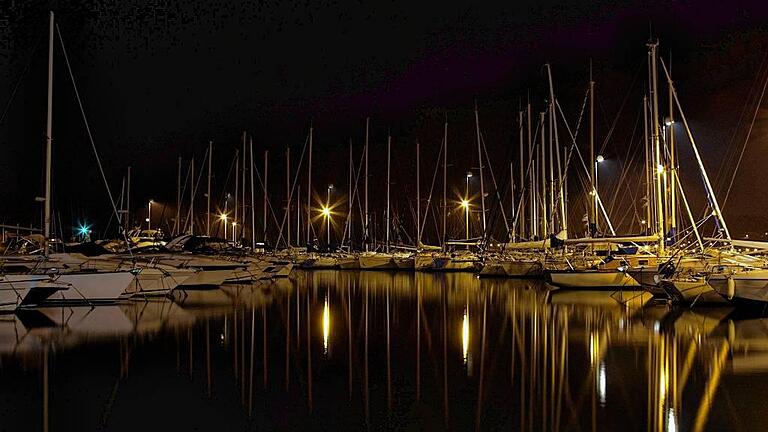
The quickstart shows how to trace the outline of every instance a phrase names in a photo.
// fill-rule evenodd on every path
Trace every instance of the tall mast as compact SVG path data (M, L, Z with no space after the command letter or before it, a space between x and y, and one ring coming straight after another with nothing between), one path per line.
M249 167L250 175L250 201L251 237L251 241L252 251L255 251L256 247L255 226L255 212L254 179L254 166L253 141L252 136L249 139L249 149L250 163Z
M511 230L508 234L510 238L509 237L509 241L515 241L516 234L517 230L517 221L515 218L516 207L515 202L515 176L513 162L510 161L509 167L510 183L511 210L510 214L513 219L513 226Z
M550 105L547 111L549 111L549 154L547 155L549 159L549 214L548 225L551 232L555 233L555 181L554 150L552 136L552 106L550 100Z
M665 252L664 212L662 200L663 195L662 186L662 176L664 172L664 168L660 144L658 114L658 100L656 52L658 43L649 43L649 58L651 71L651 96L652 104L651 108L652 126L651 134L654 147L656 165L654 170L655 174L656 192L656 213L657 233L659 237L658 253L661 254Z
M194 166L195 168L194 156L192 156L190 164L191 175L190 182L190 213L189 211L190 217L190 235L194 235L194 206L195 184L195 173ZM130 167L129 169L129 179L130 177Z
M297 244L299 244L301 240L301 212L300 205L301 187L300 183L297 187L297 200L296 223L296 234Z
M447 131L448 129L447 114L444 125L443 150L443 186L442 217L443 221L442 228L442 245L443 251L447 250L446 245L447 217L447 145Z
M286 146L286 187L287 203L286 205L287 245L289 249L291 245L291 190L290 179L291 175L290 154L290 146Z
M554 94L554 90L551 71L551 66L547 64L547 69L550 98L550 172L551 179L554 175L552 168L553 159L552 145L554 145L554 157L556 158L557 174L557 193L555 190L555 184L552 180L552 197L553 203L551 220L554 221L554 215L556 211L554 204L556 192L558 197L560 210L560 220L561 230L567 231L567 214L565 206L565 193L564 195L565 184L563 181L558 134L556 100ZM552 223L552 228L554 231L554 223Z
M126 221L126 229L131 230L130 204L130 200L131 192L130 194L131 184L131 168L132 167L128 166L127 178L126 195L126 211L125 215Z
M350 137L349 144L349 151L348 174L348 210L346 226L347 233L346 233L349 246L349 252L352 252L352 244L353 246L352 236L353 192L353 169L354 171L353 155L352 140Z
M525 201L525 190L524 149L524 133L523 112L522 109L519 113L519 125L520 129L519 144L519 178L520 198L519 196L520 204L520 210L523 210L523 204ZM519 230L519 235L521 239L525 237L525 216L523 211L519 211L516 218L519 222L520 229Z
M527 102L527 134L528 154L530 159L529 166L531 171L529 175L529 182L528 195L530 218L530 237L532 238L538 235L536 207L535 200L536 190L535 186L536 160L535 154L533 150L532 129L532 113L530 101Z
M646 187L645 198L646 196L646 216L645 223L643 227L646 233L650 232L650 226L653 217L651 217L653 204L652 198L651 179L653 169L649 146L648 125L648 98L644 94L643 101L644 131L645 169Z
M247 208L246 199L246 170L247 162L246 135L246 131L243 131L242 138L242 155L243 159L242 164L242 183L241 202L240 200L241 207L242 221L240 221L241 231L243 239L246 231L246 225L245 223L247 219L246 208Z
M209 141L208 167L207 200L207 206L206 221L207 219L206 235L210 237L210 212L211 190L212 164L212 141Z
M237 229L238 223L242 228L242 222L239 218L239 194L240 186L239 182L240 174L240 162L239 151L240 150L236 149L235 184L235 197L233 223L232 227L233 235L233 241L236 241L237 237Z
M180 155L178 158L177 190L176 209L176 216L174 224L173 235L178 235L178 228L180 220L181 196L181 179L182 163L182 159Z
M386 252L389 253L390 251L390 231L391 225L390 200L391 168L391 135L388 135L387 148L387 196L386 219Z
M370 118L366 117L365 144L365 153L364 157L365 161L365 171L364 186L365 190L364 205L364 238L366 251L368 251L370 242L369 235L369 226L370 222L369 215L369 197L368 193L369 191L368 187L369 175L369 126Z
M542 236L547 236L549 233L548 223L547 204L546 160L545 147L546 143L545 138L545 113L543 110L540 114L540 166L541 200L543 205L542 208L541 222L542 226L541 233Z
M267 240L267 234L268 220L267 216L268 204L268 154L269 154L268 150L265 150L264 155L264 163L263 196L263 241L266 246Z
M420 248L421 244L421 225L420 202L421 204L420 195L420 144L418 140L416 142L416 209L417 213L416 242L416 249Z
M590 236L594 236L597 231L597 201L598 199L596 187L596 160L594 144L594 134L595 130L594 121L594 92L595 84L592 78L592 68L590 62L589 100L589 134L590 156L589 162L590 170L590 184L592 188L588 220L589 226L589 232Z
M306 221L306 242L308 246L310 244L311 228L311 202L312 180L312 158L313 136L313 126L311 123L310 128L309 143L308 166L308 177L307 198Z
M673 93L674 89L670 69L668 79L668 112L669 117L666 123L667 129L668 142L670 147L670 209L670 231L672 238L673 243L677 235L677 188L675 187L677 174L675 138L674 133L674 110L673 101L674 97Z
M45 178L44 227L45 242L44 253L47 258L49 252L50 229L51 223L51 192L52 158L52 109L53 87L53 60L54 38L54 14L51 10L49 17L49 38L48 61L48 79L47 102L46 137L46 174Z
M483 164L483 160L481 146L481 139L479 125L479 118L477 105L477 101L475 99L475 108L474 112L476 125L476 132L480 179L481 199L482 224L483 230L483 241L486 236L486 219L485 198L484 187Z

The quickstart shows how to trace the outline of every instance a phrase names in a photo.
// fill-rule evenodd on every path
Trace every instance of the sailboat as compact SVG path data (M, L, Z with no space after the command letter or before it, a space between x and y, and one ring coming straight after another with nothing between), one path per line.
M63 267L57 259L51 257L49 253L51 236L51 213L52 132L53 65L54 43L54 15L51 11L49 17L48 82L46 136L46 171L45 182L43 260L35 264L30 269L24 277L34 277L31 275L43 275L56 285L46 287L47 295L35 296L34 300L30 302L23 301L24 305L43 304L51 302L92 304L100 302L112 302L126 297L126 290L134 280L134 274L130 271L83 271ZM55 287L67 287L65 289ZM34 289L39 292L44 291Z

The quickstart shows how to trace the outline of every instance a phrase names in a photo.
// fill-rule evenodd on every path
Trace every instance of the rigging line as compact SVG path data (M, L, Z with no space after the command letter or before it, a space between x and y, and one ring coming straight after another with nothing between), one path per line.
M305 139L305 140L296 170L296 174L294 177L290 192L289 191L288 203L293 202L294 192L300 175L301 169L304 159L305 152L309 141L309 133ZM283 238L283 231L287 220L288 212L285 212L282 220L278 234L278 238L275 242L275 246L277 246ZM297 202L297 212L301 213L301 204L300 199ZM297 241L301 234L297 231ZM286 240L286 247L290 248L290 243L289 245ZM287 221L289 225L293 221ZM245 161L245 153L244 155L244 163Z
M493 170L490 158L489 158L484 138L484 135L481 130L480 137L484 155L488 163L488 167L495 190L495 194L497 198L501 213L504 220L505 226L508 234L510 230L510 226L506 217L506 213L502 204L502 199L500 195L498 186ZM487 232L482 235L486 238L486 243L490 236ZM485 197L481 197L482 200ZM482 161L481 164L482 167Z
M62 51L78 104L95 158L103 181L106 188L110 203L118 221L121 220L106 177L91 131L84 109L82 102L70 64L61 33L57 23L56 28ZM128 243L127 233L123 232L124 240ZM132 258L134 257L130 248L128 250Z
M732 175L724 198L722 207L724 208L726 204L736 176L741 163L755 123L757 115L760 109L768 84L768 74L766 74L761 94L754 111L750 125L746 136L735 168Z
M431 202L437 175L438 170L439 172L441 157L445 146L444 143L445 139L442 139L440 149L438 153L437 162L435 170L433 174L433 178L431 184L430 191L428 196L426 206L428 212ZM420 227L420 238L423 234L423 230L426 224L426 216L425 220L422 224L422 227ZM433 213L433 217L437 217ZM437 232L439 233L439 227Z
M42 38L39 38L34 48L33 48L25 66L15 84L7 103L6 104L4 109L2 115L0 115L0 124L2 124L6 117L14 100L18 90L22 82L26 76L30 68L30 66L41 44Z
M603 153L618 123L618 121L625 107L639 75L643 65L645 63L643 59L639 64L635 72L634 76L630 85L627 92L626 92L618 111L606 136L603 141L601 146L600 153ZM605 113L602 103L600 103L601 110Z
M198 175L197 181L193 178L190 180L194 183L191 193L192 191L193 198L195 197L203 175L203 170L201 169ZM187 216L187 220L190 224L191 229L194 216L194 209L192 203L190 203L190 207ZM204 166L208 158L208 149L206 146L206 150L202 161L200 166ZM185 222L184 230L186 231L187 223ZM192 169L192 165L190 163L190 170Z
M624 160L627 165L623 167L621 175L615 188L616 193L614 193L609 207L610 213L613 214L618 194L622 184L626 178L634 160L638 156L638 151L633 156L631 153L633 149L633 144L638 128L641 113L638 109L638 112L632 132L630 136L629 144Z
M738 119L733 128L728 147L730 147L736 139L739 130L739 126L742 122L746 114L748 105L755 99L754 92L759 84L761 75L767 73L768 69L765 64L768 57L768 51L767 51L750 86L748 93L749 97L745 99ZM715 180L718 189L722 189L722 184L724 172L726 164L730 163L735 155L729 152L728 157L722 158Z

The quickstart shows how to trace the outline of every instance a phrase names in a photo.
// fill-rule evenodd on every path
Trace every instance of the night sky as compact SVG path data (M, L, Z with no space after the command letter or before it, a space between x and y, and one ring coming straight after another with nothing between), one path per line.
M239 0L203 2L97 0L93 1L4 1L0 7L0 105L7 114L0 125L0 222L39 225L40 211L34 197L42 195L47 51L47 10L55 11L98 150L114 194L119 196L121 180L129 164L133 168L132 207L152 200L175 203L177 157L202 159L209 140L214 140L214 198L235 190L227 175L244 129L253 136L260 167L262 151L270 150L270 199L277 212L285 196L284 151L290 145L295 166L311 122L315 131L314 183L322 194L330 182L347 191L347 147L351 138L357 160L362 148L366 116L371 116L371 167L372 209L384 211L387 131L393 136L393 204L410 224L409 200L415 199L415 140L422 143L422 195L427 195L446 117L449 123L449 161L456 190L462 189L466 170L477 166L473 106L477 98L480 121L501 192L508 194L508 160L517 161L517 109L529 94L536 113L544 107L547 89L543 63L552 63L556 94L571 124L575 126L587 87L590 58L597 87L597 143L601 143L616 124L602 152L609 162L601 172L602 195L615 200L612 217L623 220L624 231L633 230L631 208L641 205L626 186L615 188L627 153L642 135L635 129L646 84L646 44L650 35L660 40L660 55L671 61L676 87L722 203L766 77L768 3L740 1L587 1L450 2L247 2ZM65 228L87 220L97 232L105 229L111 211L60 50L57 45L54 93L54 204ZM768 113L761 109L724 210L734 236L768 231L768 195L763 187ZM688 145L680 144L681 177L697 214L704 210L703 189ZM573 181L571 218L580 218L578 204L584 191ZM579 147L586 149L586 134L579 134ZM493 222L498 233L502 227L494 209Z

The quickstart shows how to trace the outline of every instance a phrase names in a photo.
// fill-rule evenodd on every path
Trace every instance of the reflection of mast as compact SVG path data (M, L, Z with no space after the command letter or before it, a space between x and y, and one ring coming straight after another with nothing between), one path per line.
M391 412L392 404L391 375L391 354L390 331L390 290L391 278L390 280L390 284L387 285L386 290L386 344L387 366L387 396L388 412Z
M307 289L306 303L307 313L306 317L307 323L307 354L306 352L307 360L308 394L308 404L310 413L312 412L313 408L312 374L312 368L311 335L311 329L310 322L311 324L310 313L310 296L309 289Z

